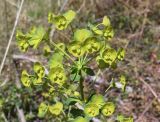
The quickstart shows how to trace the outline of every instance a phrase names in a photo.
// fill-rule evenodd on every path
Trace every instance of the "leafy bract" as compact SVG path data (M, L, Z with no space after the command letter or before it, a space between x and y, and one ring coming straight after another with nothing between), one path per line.
M70 122L88 122L90 121L86 118L79 116L72 121Z
M110 116L114 113L115 109L115 107L114 103L110 102L108 102L103 106L101 111L104 116Z
M38 116L40 117L44 117L48 110L48 105L47 105L43 102L42 102L39 107L38 110Z
M110 26L111 23L110 22L109 18L106 16L104 16L102 23L102 24L106 26Z
M52 84L56 83L57 84L60 86L61 86L65 83L66 77L64 69L61 67L55 67L51 69L48 76L51 81Z
M133 118L131 117L125 117L122 115L118 115L117 118L118 121L121 122L133 122Z
M96 104L99 108L100 110L102 107L105 103L104 97L103 96L99 94L96 94L92 96L91 101L91 102Z
M88 103L85 107L84 109L84 113L89 117L94 117L98 115L99 115L99 108L96 104L92 103Z
M108 40L111 40L113 38L114 34L113 28L111 26L107 26L104 30L103 32L103 36Z
M126 83L126 78L123 74L122 76L121 74L119 82L122 84L122 91L125 91Z
M99 51L99 50L101 46L101 44L99 40L95 37L90 37L86 39L84 43L84 47L87 53L93 53Z
M49 106L49 109L50 113L57 116L58 115L62 112L63 108L63 104L61 102L57 102L56 104Z
M108 63L110 65L114 62L117 56L117 54L116 50L112 48L110 48L106 49L102 54L102 57L106 63Z
M124 58L125 54L125 50L123 48L119 48L121 49L118 49L117 55L117 59L120 61L122 61Z
M34 49L38 47L38 46L42 40L45 34L45 31L43 27L39 26L40 27L33 27L30 31L26 36L29 38L28 43L32 46L33 46Z
M70 10L66 12L66 13L58 15L52 14L54 13L49 13L48 16L48 21L49 23L53 23L58 30L62 30L66 29L69 24L71 23L74 18L75 18L76 14L73 10Z
M49 64L50 68L59 67L63 67L62 62L63 64L63 56L61 52L55 52L52 56L49 61Z
M23 52L26 52L28 50L29 46L28 40L27 39L25 35L26 34L24 34L20 31L18 30L16 34L16 38L19 49Z
M69 54L70 52L73 56L78 57L82 56L84 54L84 50L82 46L81 47L81 43L77 41L75 41L71 42L68 46L68 48Z
M39 78L43 78L45 75L45 69L41 63L37 62L34 64L34 65L33 69L36 74Z
M24 70L22 71L21 80L22 84L27 87L30 87L31 83L29 76L29 75L26 70Z
M62 15L66 18L68 25L71 21L72 23L72 20L75 18L76 14L73 10L70 10L68 11Z
M37 78L36 77L32 79L34 81L32 81L34 85L41 85L42 83L43 82L41 77Z
M85 41L85 40L93 35L91 31L87 29L77 29L74 33L74 40L75 40L81 43Z

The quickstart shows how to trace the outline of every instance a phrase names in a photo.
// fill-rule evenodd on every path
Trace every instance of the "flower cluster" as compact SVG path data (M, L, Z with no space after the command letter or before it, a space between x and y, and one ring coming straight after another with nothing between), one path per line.
M33 70L34 68L34 75L29 75L26 70L24 70L22 71L21 80L24 86L29 87L33 84L34 85L41 85L44 77L45 75L45 69L42 64L41 64L38 62L37 61L34 65Z
M84 109L84 113L88 116L90 117L94 117L98 115L99 115L100 111L104 116L111 116L115 110L115 106L114 103L110 102L105 102L104 97L102 95L98 94L99 95L93 95L91 99L86 105Z
M63 117L69 119L65 121L76 122L88 122L94 117L101 115L104 117L110 117L114 113L116 108L114 102L106 101L103 95L88 92L90 97L87 95L85 95L83 90L84 86L84 78L89 75L90 76L97 76L98 73L95 75L94 71L88 66L88 62L95 61L97 62L99 70L103 70L105 68L116 68L118 62L123 60L125 56L125 49L121 48L117 49L117 50L112 47L110 43L114 35L114 32L109 19L107 16L104 16L102 22L97 24L90 24L85 28L75 28L73 31L73 36L69 39L69 43L54 42L49 36L50 28L45 33L45 29L41 27L35 27L31 29L28 33L24 34L20 31L17 31L17 43L19 47L23 52L27 51L30 47L37 48L42 41L44 45L43 49L45 54L44 54L49 60L47 65L45 66L38 62L34 63L33 69L34 73L33 75L29 75L26 70L22 71L21 80L23 85L27 87L34 85L38 86L41 90L42 99L38 110L38 117L46 117L48 112L55 117L55 118L63 112ZM71 23L75 18L76 12L70 10L64 13L56 15L52 13L48 13L48 22L51 23L56 30L57 31L65 30ZM125 75L121 75L118 82L111 82L109 88L115 86L125 92L126 82ZM123 122L123 121L130 122L125 118L119 117L118 121ZM77 116L75 112L73 112L75 109L80 112Z

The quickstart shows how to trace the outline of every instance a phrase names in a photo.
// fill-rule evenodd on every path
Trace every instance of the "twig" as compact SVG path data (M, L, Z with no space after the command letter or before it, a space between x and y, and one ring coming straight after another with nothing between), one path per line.
M147 111L148 111L155 99L153 99L153 100L148 103L150 104L147 104L147 105L142 113L135 122L141 122L143 120L141 120Z
M141 81L147 86L154 96L158 101L160 104L160 99L157 94L148 83L143 80L144 79L140 77L139 80Z
M39 62L39 60L37 59L32 58L28 56L22 55L18 55L14 54L13 57L13 59L18 59L27 60L31 62Z
M7 46L4 56L1 63L0 70L0 75L1 73L3 68L6 58L7 55L12 41L15 30L18 23L18 22L22 8L24 1L25 0L22 0L18 11L16 17L16 18L12 32L9 40Z
M20 59L21 60L25 60L35 63L36 62L40 62L40 60L38 59L30 58L29 56L21 55L15 55L14 53L13 58L15 60ZM45 69L45 73L48 74L49 72L46 67L44 67Z
M8 82L8 78L7 77L1 85L0 83L0 87L2 87Z
M14 6L17 8L18 8L17 4L16 4L13 2L9 0L5 0L5 1Z
M68 2L68 0L65 0L63 4L60 9L60 13L61 12L65 9L64 8Z
M79 9L75 12L78 13L79 13L84 6L85 6L86 0L83 0L83 2Z

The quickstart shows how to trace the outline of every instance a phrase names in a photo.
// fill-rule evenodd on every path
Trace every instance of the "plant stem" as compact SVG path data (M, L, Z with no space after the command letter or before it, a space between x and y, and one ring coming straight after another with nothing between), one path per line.
M76 64L75 61L70 57L72 56L70 56L64 51L59 47L58 48L57 44L52 41L49 42L53 45L59 50L66 56L68 57L66 58L68 58L75 64Z
M81 71L80 72L80 78L81 76L79 85L80 89L81 98L84 102L84 94L83 90L84 86L83 85L83 80L85 79L83 79Z

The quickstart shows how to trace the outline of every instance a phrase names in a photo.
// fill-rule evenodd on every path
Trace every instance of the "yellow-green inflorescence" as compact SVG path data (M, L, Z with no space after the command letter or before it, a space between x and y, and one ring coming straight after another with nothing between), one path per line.
M60 86L61 86L65 83L66 77L65 73L64 68L60 67L55 67L51 69L48 76L51 81L52 84L56 83L57 84Z
M84 109L84 113L89 117L94 117L98 115L99 115L100 111L104 116L110 116L114 113L115 109L115 107L114 103L110 102L105 102L104 97L102 95L98 94L94 95L93 95L91 99L86 105Z

